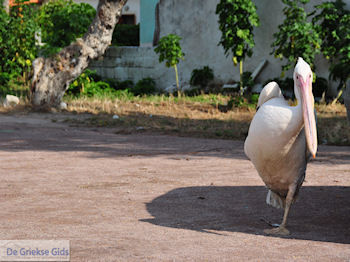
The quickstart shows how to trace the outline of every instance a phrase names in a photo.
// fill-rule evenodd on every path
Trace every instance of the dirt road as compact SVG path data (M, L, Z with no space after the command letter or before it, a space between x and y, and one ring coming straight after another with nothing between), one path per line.
M26 115L0 115L0 198L1 239L69 239L71 244L71 261L350 261L350 147L320 146L318 157L309 164L305 183L301 191L299 201L293 206L289 219L290 236L283 238L263 235L263 230L269 227L265 220L280 224L283 211L270 208L265 204L266 190L252 165L245 157L243 151L243 142L222 140L189 138L152 134L137 133L129 135L115 134L112 129L75 128L61 122L66 116L48 114L44 115L30 114Z

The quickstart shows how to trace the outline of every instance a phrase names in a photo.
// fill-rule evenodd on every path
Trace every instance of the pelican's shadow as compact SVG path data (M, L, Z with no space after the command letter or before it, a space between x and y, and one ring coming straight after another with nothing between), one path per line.
M264 186L228 186L224 187L212 186L202 186L200 187L192 187L178 188L156 198L146 205L147 210L154 218L140 220L161 226L187 229L211 233L224 233L224 231L241 232L255 234L263 234L263 229L270 227L264 220L268 220L274 223L281 223L283 211L268 207L265 202L267 190ZM299 239L343 243L350 244L350 191L348 187L334 186L304 186L301 190L298 201L293 205L289 216L288 227L291 232L290 237Z

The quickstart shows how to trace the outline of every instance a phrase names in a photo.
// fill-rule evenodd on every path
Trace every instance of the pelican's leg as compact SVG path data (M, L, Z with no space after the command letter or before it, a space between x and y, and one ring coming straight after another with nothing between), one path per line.
M289 235L289 231L290 230L286 229L287 220L290 208L293 202L294 197L296 189L296 186L294 186L290 188L287 194L285 207L284 212L284 214L282 222L279 227L271 229L267 229L263 231L267 234L284 235Z

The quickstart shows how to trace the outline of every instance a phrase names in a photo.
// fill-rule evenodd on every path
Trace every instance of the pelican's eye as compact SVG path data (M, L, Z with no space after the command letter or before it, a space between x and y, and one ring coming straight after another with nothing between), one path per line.
M297 74L296 78L299 79L299 76Z

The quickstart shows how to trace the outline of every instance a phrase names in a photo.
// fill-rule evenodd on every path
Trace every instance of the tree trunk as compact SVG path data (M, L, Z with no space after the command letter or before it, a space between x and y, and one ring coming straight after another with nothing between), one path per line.
M61 50L58 54L48 58L40 57L34 60L33 65L34 72L32 80L31 95L31 99L32 103L35 108L47 108L59 106L62 98L70 83L79 76L88 65L91 60L103 55L109 45L110 45L114 28L121 15L121 11L127 0L100 0L98 6L96 16L89 28L88 32L80 39Z

